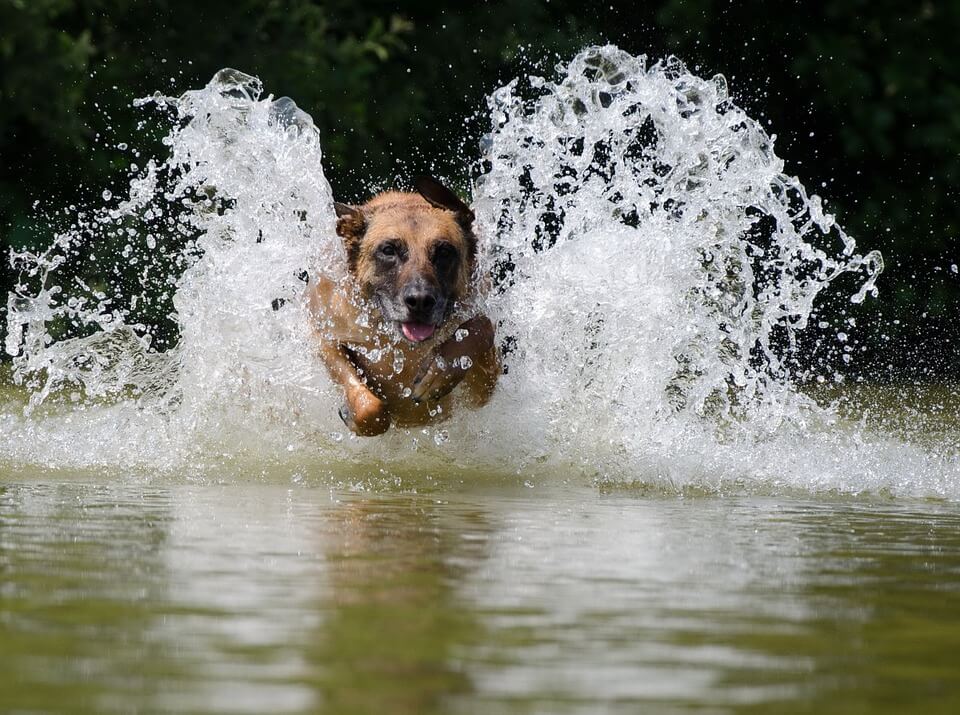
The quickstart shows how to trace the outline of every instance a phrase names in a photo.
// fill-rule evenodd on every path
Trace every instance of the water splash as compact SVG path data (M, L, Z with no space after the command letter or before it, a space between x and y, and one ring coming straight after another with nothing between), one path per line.
M524 335L524 328L512 322L520 306L567 312L567 320L528 341L524 355L552 354L535 369L549 374L558 365L589 360L606 381L596 384L597 395L618 395L632 384L665 386L669 398L641 389L658 404L642 407L745 418L753 425L764 408L782 408L795 398L786 358L794 353L796 333L805 327L817 296L842 273L862 273L862 288L850 299L859 303L871 292L882 265L878 252L858 256L853 242L794 177L787 176L766 132L729 99L722 75L702 81L673 58L647 67L644 59L607 46L582 53L566 68L560 83L529 77L526 89L535 95L525 100L515 80L490 99L496 125L486 154L490 171L480 179L477 205L486 234L496 236L488 263L494 271L510 265L509 286L493 304L501 309L510 330ZM620 360L622 364L599 367L606 360Z
M296 307L303 290L302 275L307 266L336 275L344 261L339 243L333 240L333 198L322 171L320 141L310 118L287 99L260 99L260 81L233 70L223 70L203 89L175 98L156 96L138 103L170 114L174 127L165 141L171 152L163 163L151 162L132 180L128 199L83 215L42 255L14 254L14 265L21 269L21 284L9 300L8 352L15 354L15 376L32 387L29 409L35 409L54 395L68 393L105 431L74 457L83 460L168 466L190 461L212 444L218 456L260 432L255 422L277 411L297 414L299 392L322 392L306 329L306 318ZM179 338L172 349L159 353L152 345L154 327L133 320L138 301L167 295ZM21 428L40 432L56 453L71 449L70 429L61 429L62 414L52 422L26 421ZM77 276L72 262L95 261L99 275L127 278L93 288ZM131 433L127 441L110 434L117 425ZM113 403L108 409L93 406L104 397ZM132 446L128 451L112 448L118 441ZM128 267L145 265L130 278ZM122 249L110 251L122 235ZM166 270L149 270L162 262ZM274 311L288 302L293 308Z
M864 255L774 153L772 138L730 99L722 76L704 81L673 58L653 64L612 47L587 48L557 72L557 80L526 76L496 91L489 100L492 121L474 191L483 271L495 277L485 308L498 321L509 368L492 403L478 413L460 413L434 429L395 430L376 440L353 439L335 417L340 398L319 365L308 335L300 278L304 269L342 276L344 257L335 231L331 192L322 172L320 140L310 118L288 99L262 98L258 80L226 69L205 88L177 98L153 97L142 104L171 112L170 156L137 172L126 199L80 218L44 255L15 254L22 282L10 299L8 351L15 354L16 378L32 387L28 415L3 414L1 458L7 462L197 471L238 464L284 463L439 473L477 469L529 475L561 473L716 489L732 484L764 489L888 490L913 494L960 494L951 484L954 463L847 424L796 390L796 340L832 281L843 274L858 277L859 290L843 298L859 302L872 293L883 262L877 252ZM178 338L171 349L156 350L157 327L137 321L138 303L166 284ZM85 261L136 281L91 285L70 262ZM125 243L113 257L100 248L120 235ZM68 408L45 406L65 397Z

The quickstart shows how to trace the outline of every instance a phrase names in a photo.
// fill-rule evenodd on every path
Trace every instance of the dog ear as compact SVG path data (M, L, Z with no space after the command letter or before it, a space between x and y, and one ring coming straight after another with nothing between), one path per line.
M364 217L362 211L352 206L334 201L334 207L338 221L341 219L352 219L364 222Z
M475 218L473 211L452 191L430 176L422 175L414 178L414 185L418 193L429 203L435 207L451 211L456 215L459 222L468 228Z
M366 229L366 219L362 211L352 206L336 202L334 206L337 217L336 232L343 240L347 253L349 268L355 268L359 255L361 242Z

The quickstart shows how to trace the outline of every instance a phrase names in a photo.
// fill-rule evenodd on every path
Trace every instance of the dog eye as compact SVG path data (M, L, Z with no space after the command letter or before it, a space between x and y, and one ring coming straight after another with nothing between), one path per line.
M378 252L381 256L388 258L396 258L399 254L399 247L393 242L386 242L379 247Z
M438 265L448 264L456 260L458 254L456 248L448 243L444 242L436 245L433 251L433 262Z

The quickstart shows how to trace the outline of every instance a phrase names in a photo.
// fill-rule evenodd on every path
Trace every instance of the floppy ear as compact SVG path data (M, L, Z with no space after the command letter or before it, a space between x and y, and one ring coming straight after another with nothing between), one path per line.
M459 222L466 228L476 219L473 211L452 191L433 178L425 175L421 175L414 178L414 185L418 193L428 202L435 207L451 211L455 214Z
M344 204L335 201L334 205L337 217L336 232L342 238L347 252L348 264L351 270L355 268L359 255L361 242L366 229L366 218L360 209Z

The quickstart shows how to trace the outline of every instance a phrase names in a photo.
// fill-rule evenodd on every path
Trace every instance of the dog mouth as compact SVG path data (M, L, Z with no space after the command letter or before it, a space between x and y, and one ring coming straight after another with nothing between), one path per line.
M396 329L404 339L411 343L416 344L424 342L435 336L438 329L446 320L455 306L444 298L433 310L426 312L404 309L397 305L395 301L377 293L374 297L375 303L385 321L392 322Z
M436 330L436 325L428 323L413 321L403 321L400 323L401 331L405 338L411 342L416 343L422 342L433 336Z

